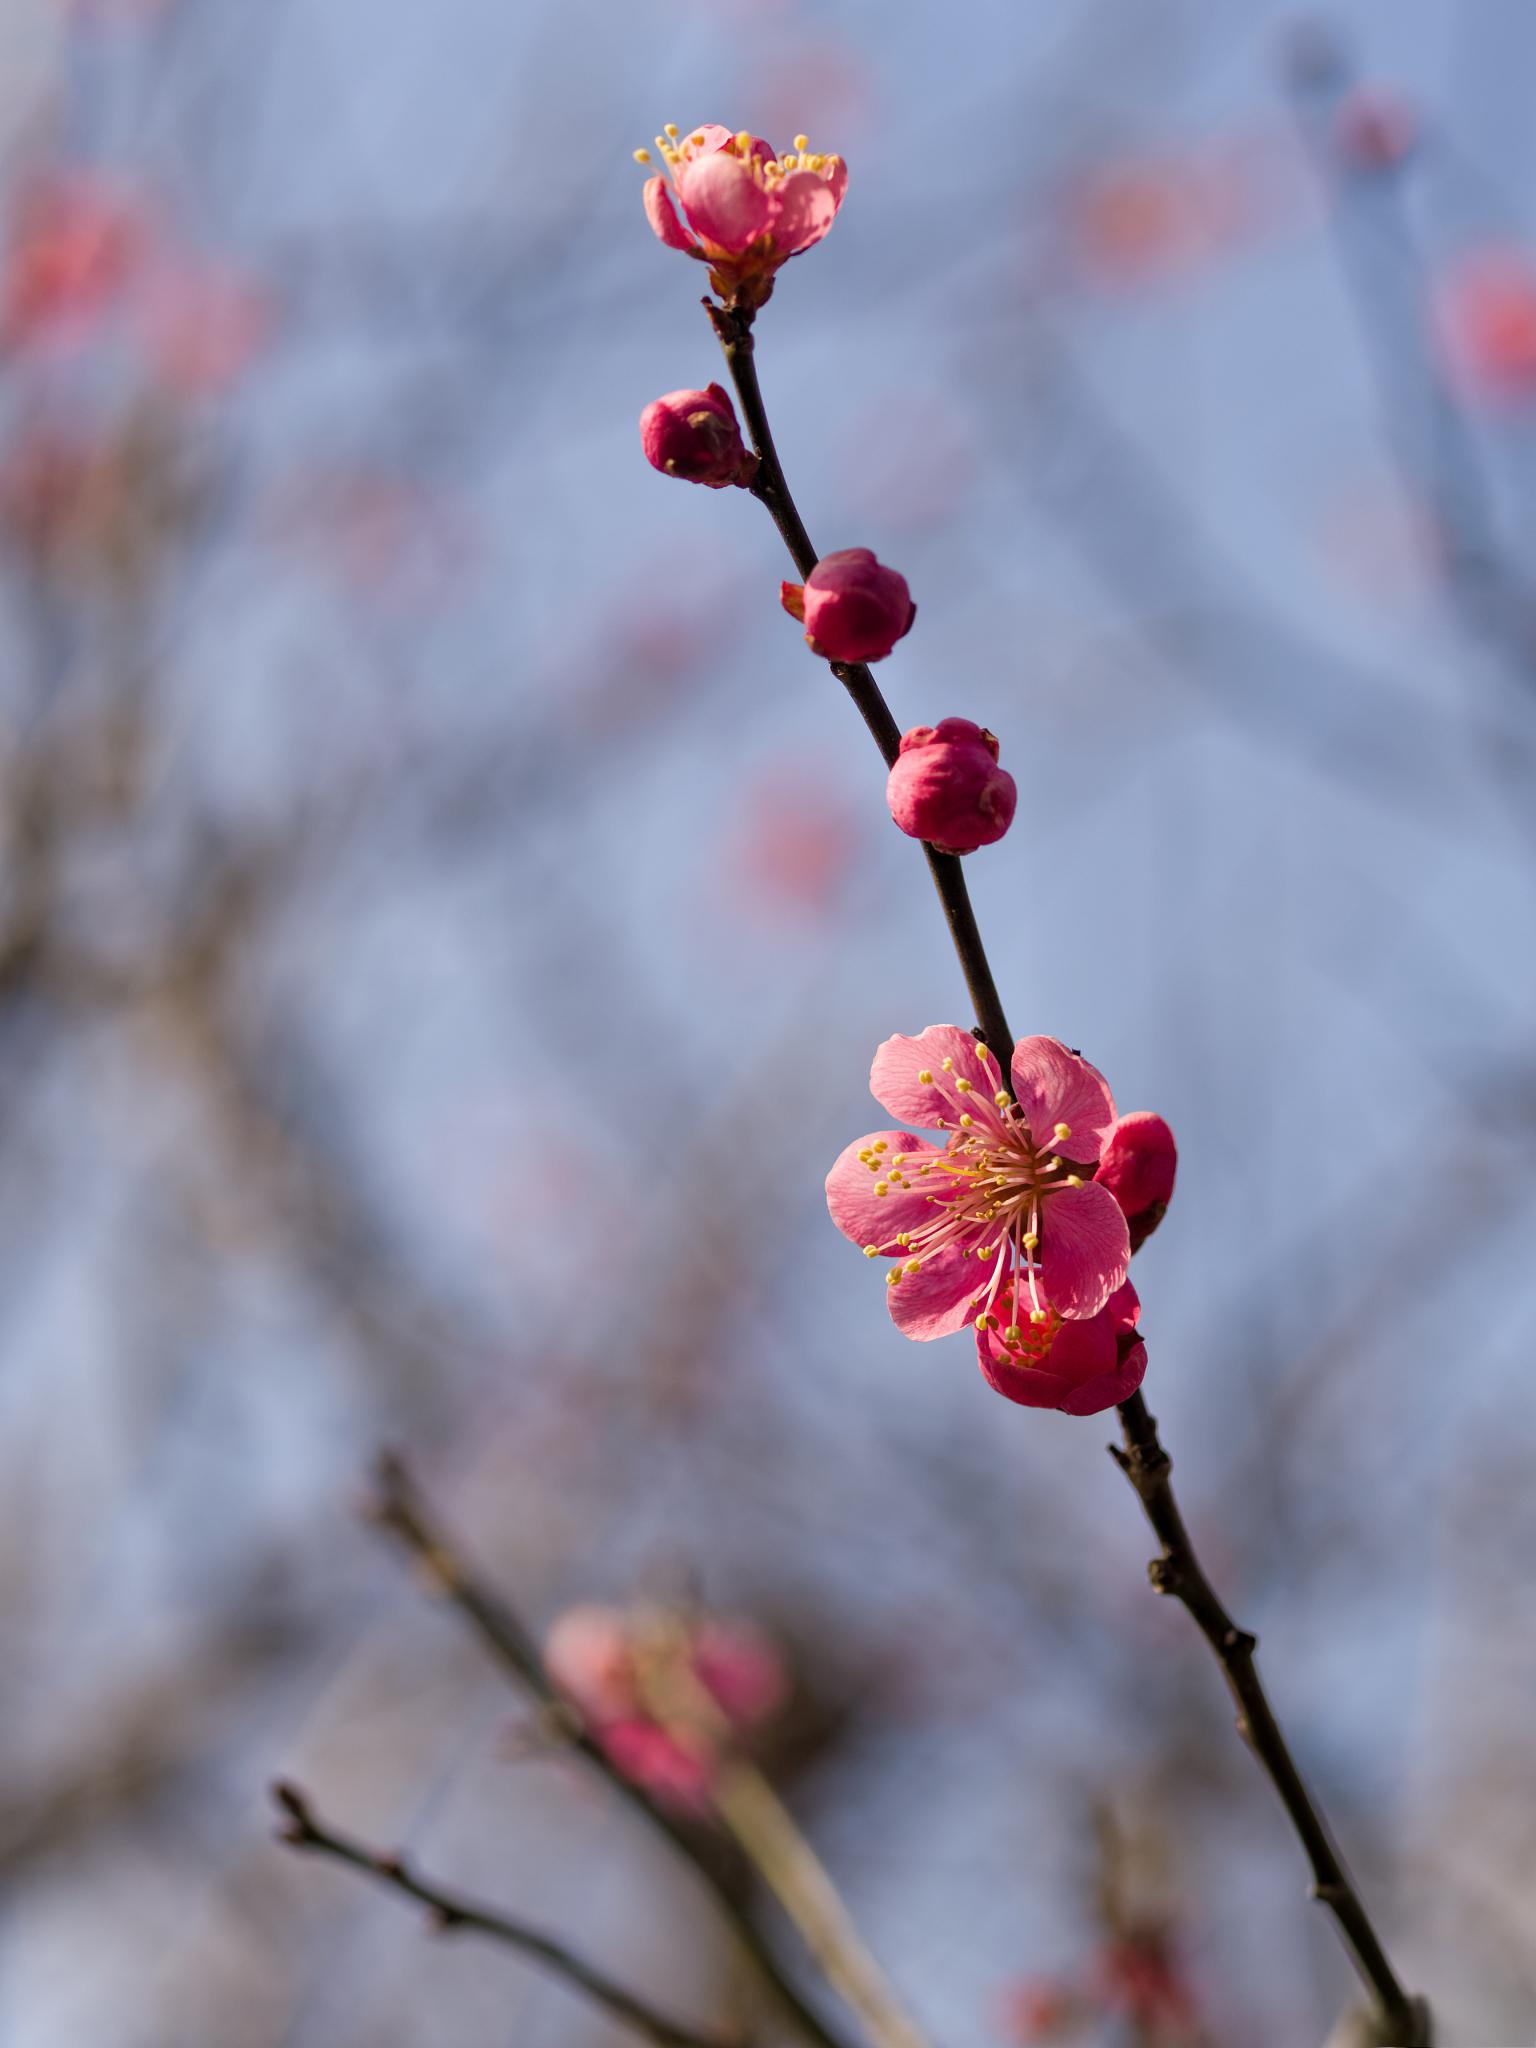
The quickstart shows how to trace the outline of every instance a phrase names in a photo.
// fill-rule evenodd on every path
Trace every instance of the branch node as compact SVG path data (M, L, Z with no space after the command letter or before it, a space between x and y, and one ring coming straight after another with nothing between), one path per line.
M1156 1592L1162 1595L1179 1595L1183 1585L1183 1573L1177 1560L1167 1554L1150 1559L1147 1569L1149 1581Z

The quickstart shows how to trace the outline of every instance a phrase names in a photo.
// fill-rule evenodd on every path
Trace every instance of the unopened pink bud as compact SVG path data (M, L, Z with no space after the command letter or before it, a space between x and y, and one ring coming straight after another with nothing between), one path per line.
M837 551L820 559L803 586L786 583L781 586L783 608L805 623L807 643L817 655L832 661L870 662L884 658L910 629L916 614L906 581L899 573L880 564L870 549L858 548Z
M643 451L652 465L664 473L714 488L750 483L758 468L757 457L746 450L729 394L716 383L703 390L680 390L663 395L646 406L639 419Z
M1166 1120L1151 1112L1135 1112L1119 1117L1106 1139L1094 1180L1108 1187L1125 1214L1133 1253L1151 1235L1161 1221L1173 1193L1177 1162L1176 1143Z
M1015 779L997 765L998 741L992 733L962 718L947 718L935 726L918 726L904 734L888 780L887 797L892 816L901 830L948 853L963 854L1002 838L1013 819L1017 795Z

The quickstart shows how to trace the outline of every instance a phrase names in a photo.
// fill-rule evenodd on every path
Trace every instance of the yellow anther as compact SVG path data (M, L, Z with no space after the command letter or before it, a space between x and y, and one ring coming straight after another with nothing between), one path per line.
M905 1249L910 1245L911 1241L910 1233L906 1232L898 1233L896 1241L899 1247Z
M919 1071L918 1078L920 1084L927 1085L931 1085L934 1078L931 1070L924 1069Z
M650 164L652 160L651 151L642 147L633 150L633 157L637 164L646 165Z
M877 1140L871 1149L877 1153L882 1153L888 1150L888 1141L882 1140Z
M885 1197L889 1190L889 1182L882 1180L876 1182L873 1191L874 1195L878 1197Z
M1072 1135L1070 1126L1063 1122L1058 1122L1054 1127L1054 1135L1059 1140L1065 1140Z
M968 1080L962 1077L957 1079L956 1086L958 1091L964 1093L973 1092L973 1084Z
M750 131L743 130L738 132L734 139L736 147L744 152L750 150L753 140Z
M1021 1240L1024 1249L1032 1252L1038 1247L1039 1241L1038 1233L1028 1233Z
M1081 1176L1075 1174L1067 1176L1066 1185L1073 1188L1079 1188L1083 1186L1083 1180Z
M919 1169L920 1177L927 1177L931 1172L933 1167L929 1164L925 1164Z
M962 1113L959 1119L959 1122L962 1128L970 1128L974 1126L974 1118L968 1113Z
M798 167L798 158L794 152L788 152L780 159L783 170L792 171Z
M943 1071L948 1072L953 1071L954 1062L952 1057L946 1056L941 1064Z
M803 134L797 134L793 140L793 147L799 153L809 149L809 138Z
M653 140L656 147L664 156L671 154L667 140L664 135L657 135Z
M976 1317L975 1328L982 1333L992 1326L992 1318L984 1312Z
M1011 1099L1008 1090L1000 1089L995 1092L993 1099L996 1106L1000 1108L1007 1107Z
M1022 1330L1015 1324L1008 1327L1004 1332L1005 1342L1013 1346L1019 1346L1023 1340Z
M976 1256L983 1261L988 1261L994 1256L997 1248L995 1244L984 1244L976 1247Z
M896 1286L902 1277L902 1269L898 1267L888 1271L885 1283L889 1286Z
M865 1257L873 1259L879 1255L879 1247L873 1243L863 1248Z
M904 1164L906 1156L904 1153L899 1152L892 1154L891 1165L893 1169L900 1167Z
M1041 1324L1047 1321L1047 1310L1038 1308L1031 1311L1030 1319L1033 1324Z
M905 1264L903 1269L908 1276L915 1274L920 1270L921 1262L918 1258L911 1258Z
M675 142L679 138L680 131L677 124L669 123L664 125L664 132L669 139Z
M704 135L702 130L696 130L690 138L690 141L695 145L702 145L704 141Z

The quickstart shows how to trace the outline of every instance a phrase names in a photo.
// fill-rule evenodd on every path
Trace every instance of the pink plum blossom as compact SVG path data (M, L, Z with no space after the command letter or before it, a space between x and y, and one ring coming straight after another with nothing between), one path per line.
M1536 394L1536 264L1522 247L1499 245L1480 248L1462 257L1445 278L1439 291L1438 310L1442 342L1454 375L1472 397L1494 401L1524 401Z
M621 1772L665 1802L697 1812L707 1811L711 1785L725 1746L764 1725L782 1704L788 1690L783 1664L772 1644L749 1624L660 1611L581 1604L558 1618L545 1641L544 1660L549 1676L580 1713L593 1736Z
M1108 1134L1094 1180L1109 1189L1126 1215L1133 1254L1160 1224L1173 1193L1177 1164L1177 1150L1172 1131L1164 1119L1152 1112L1138 1111L1120 1117Z
M647 404L640 417L641 443L648 462L663 473L714 488L750 483L758 467L757 458L745 448L731 398L719 383L702 390L691 389L669 392Z
M904 832L949 853L964 854L1002 838L1013 819L1017 795L1014 778L998 766L999 743L992 733L963 718L946 718L936 726L915 726L902 736L899 753L888 777L887 798L894 822Z
M778 267L824 238L840 208L848 177L841 157L812 151L806 136L796 136L793 151L778 159L768 143L745 132L734 134L717 124L706 124L684 135L673 125L656 138L656 148L667 171L646 181L643 206L654 232L668 246L710 263L712 285L726 305L752 310L766 302ZM638 149L636 160L649 165L652 152Z
M97 172L59 168L24 184L13 203L0 288L0 338L7 347L22 349L80 340L123 294L143 252L147 234L146 216L136 201Z
M1009 1282L999 1293L992 1313L978 1319L977 1348L981 1372L993 1389L1018 1405L1056 1409L1071 1415L1095 1414L1126 1400L1138 1389L1146 1369L1146 1352L1136 1328L1140 1302L1130 1282L1126 1280L1092 1318L1069 1321L1050 1309L1042 1323L1019 1311L1016 1282Z
M782 608L806 625L805 640L814 653L830 661L869 663L884 658L911 628L916 612L906 581L898 572L880 564L872 551L864 547L836 551L820 559L803 585L781 583Z
M996 1055L956 1026L940 1024L914 1037L892 1036L878 1049L871 1071L871 1092L892 1115L948 1135L938 1145L898 1128L878 1131L850 1143L832 1167L825 1187L832 1220L870 1257L897 1261L886 1273L890 1313L905 1335L925 1342L998 1315L1000 1301L1023 1304L1009 1316L1045 1326L1053 1314L1075 1322L1095 1317L1125 1279L1131 1249L1125 1216L1110 1190L1091 1180L1117 1115L1109 1087L1095 1067L1052 1037L1019 1039L1011 1056L1011 1091L1002 1085Z

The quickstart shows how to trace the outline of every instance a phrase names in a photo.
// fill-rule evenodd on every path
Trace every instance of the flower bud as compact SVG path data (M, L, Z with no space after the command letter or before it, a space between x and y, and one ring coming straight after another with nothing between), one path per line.
M1170 1127L1159 1115L1142 1111L1121 1116L1109 1131L1094 1180L1108 1187L1125 1214L1133 1253L1151 1235L1162 1219L1173 1193L1177 1161L1176 1145Z
M731 400L723 387L713 383L705 390L678 390L651 401L639 417L643 451L652 466L666 474L714 488L750 483L758 467L757 458L745 448Z
M786 611L806 624L806 642L818 656L835 662L871 662L884 658L910 629L916 613L906 581L899 573L880 564L870 549L856 548L833 552L818 562L804 585L782 584L781 601Z
M998 741L992 733L962 718L947 718L935 726L918 726L904 734L888 779L887 797L892 817L902 831L948 853L963 854L1002 838L1014 816L1017 793L1014 778L997 765Z

